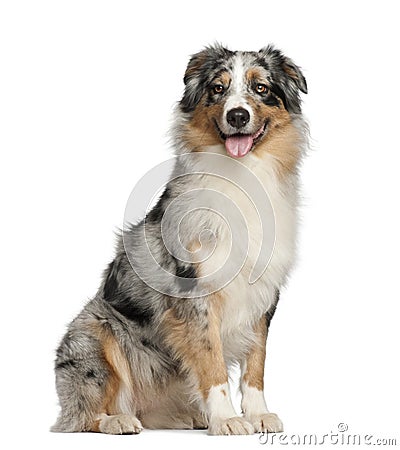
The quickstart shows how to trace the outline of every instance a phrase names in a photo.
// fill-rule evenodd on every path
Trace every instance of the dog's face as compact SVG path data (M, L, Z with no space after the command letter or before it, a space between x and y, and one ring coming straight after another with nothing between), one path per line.
M200 146L207 146L224 143L227 153L233 157L243 157L268 138L272 131L290 121L293 115L301 113L299 91L307 92L306 81L299 68L279 51L270 46L257 52L232 52L221 46L214 46L205 49L191 58L184 77L185 91L179 106L188 119L188 131L184 137L193 151L198 151Z

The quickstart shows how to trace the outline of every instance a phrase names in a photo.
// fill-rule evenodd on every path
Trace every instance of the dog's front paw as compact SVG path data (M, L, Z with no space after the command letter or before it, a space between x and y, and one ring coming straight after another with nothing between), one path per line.
M246 435L254 433L254 429L251 423L240 417L233 417L226 419L218 419L210 420L208 431L209 435Z
M273 413L266 413L261 415L250 417L252 418L247 418L252 424L256 432L265 432L272 433L283 432L283 425L281 421L277 415Z

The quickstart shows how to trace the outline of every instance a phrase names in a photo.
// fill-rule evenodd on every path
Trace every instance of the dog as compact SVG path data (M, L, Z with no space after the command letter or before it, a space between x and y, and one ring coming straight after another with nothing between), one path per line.
M70 325L58 348L55 365L56 385L61 411L52 431L59 432L91 431L112 434L137 434L143 429L207 429L210 435L235 435L259 432L282 432L283 426L278 416L268 410L264 396L264 371L266 338L279 298L281 288L286 282L295 258L300 165L307 148L307 125L301 113L301 93L307 93L306 81L299 67L271 44L258 51L232 51L218 44L207 47L190 58L184 77L184 93L174 112L172 140L176 155L173 173L158 201L140 222L128 226L119 237L115 257L106 269L99 290ZM233 408L228 381L228 371L235 364L240 366L241 416ZM257 184L263 191L255 202L246 194ZM262 242L269 239L271 250L262 249ZM232 218L231 226L224 219L224 213ZM254 274L260 258L265 260Z

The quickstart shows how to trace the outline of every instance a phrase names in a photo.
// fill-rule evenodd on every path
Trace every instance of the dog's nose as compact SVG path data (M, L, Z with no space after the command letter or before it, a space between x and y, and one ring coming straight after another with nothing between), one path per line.
M249 113L246 109L242 108L235 108L227 112L227 122L233 127L239 129L243 127L248 123L250 119L250 115Z

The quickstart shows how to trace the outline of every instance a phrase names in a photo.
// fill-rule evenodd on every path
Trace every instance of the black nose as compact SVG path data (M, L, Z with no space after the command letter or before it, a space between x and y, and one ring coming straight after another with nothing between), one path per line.
M233 127L239 129L243 127L248 123L250 119L250 115L248 111L246 109L242 108L234 108L227 113L227 122Z

